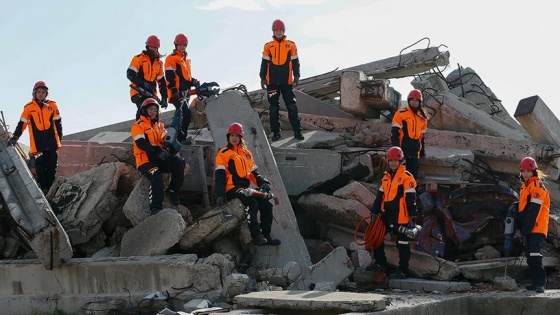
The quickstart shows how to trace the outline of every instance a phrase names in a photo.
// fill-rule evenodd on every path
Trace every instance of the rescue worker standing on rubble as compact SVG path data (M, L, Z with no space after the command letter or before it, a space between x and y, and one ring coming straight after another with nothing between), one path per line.
M296 44L292 41L288 40L285 35L285 26L282 20L277 19L272 23L273 40L264 45L260 70L261 87L266 90L269 104L270 123L271 131L273 132L272 141L278 141L281 137L280 129L279 102L279 98L281 93L288 112L288 118L294 132L294 138L301 140L305 140L301 132L301 125L296 104L296 99L293 89L299 83L300 73L300 66Z
M407 97L408 105L407 107L397 110L392 119L391 138L391 142L393 146L399 146L403 151L406 162L406 169L417 179L419 166L418 159L425 156L425 147L424 143L428 120L427 116L422 108L422 102L423 100L421 91L417 90L412 90Z
M269 181L259 174L251 152L247 148L243 138L244 134L242 125L238 123L233 123L229 125L226 134L228 143L226 147L219 150L215 160L215 186L216 202L218 206L223 206L227 200L238 199L248 208L249 218L249 229L252 239L254 245L281 245L281 240L271 238L271 231L273 220L273 206L269 199L263 199L252 196L247 196L241 192L252 184L259 186L262 191L270 192L271 188ZM260 211L260 225L257 215Z
M164 186L162 177L162 173L171 173L171 180L169 186L165 191L173 205L180 205L180 200L178 192L183 184L184 178L184 170L186 166L186 162L181 156L177 155L171 156L168 151L163 148L163 144L166 131L162 122L159 121L159 105L156 100L152 98L148 98L142 104L140 110L140 119L135 122L131 129L131 135L134 141L133 148L137 168L141 174L149 179L151 184L149 194L151 214L155 214L161 210L164 197Z
M536 161L530 157L526 157L520 161L520 177L523 182L520 189L519 197L517 221L520 234L525 237L525 254L527 258L527 262L533 278L532 284L527 289L541 293L545 291L546 274L542 263L543 257L540 252L542 243L547 236L548 232L550 201L549 193L543 184L545 176L538 168Z
M37 81L34 85L32 93L33 99L25 105L19 122L11 138L7 144L12 146L16 144L19 138L29 125L30 149L30 154L35 164L37 180L40 187L44 194L47 194L55 179L58 157L57 151L61 146L61 139L63 135L61 119L60 113L56 102L47 99L49 89L44 81Z
M189 90L199 82L191 76L191 61L186 50L188 43L188 38L183 34L177 34L174 40L175 49L165 60L165 77L168 83L168 91L169 101L174 105L176 109L182 108L182 118L181 129L177 137L178 142L185 142L187 138L187 133L191 120L191 113L188 101L189 99Z
M163 69L163 62L159 59L164 56L159 54L160 42L158 36L152 35L147 38L145 45L145 50L133 57L127 71L127 78L131 81L132 85L130 91L131 101L137 106L136 120L140 119L140 109L143 102L148 98L157 98L157 85L159 85L159 90L161 94L161 104L162 108L167 108L167 88Z
M371 209L373 223L373 216L381 215L388 232L396 232L397 236L397 242L396 246L399 252L399 264L398 268L394 274L390 275L390 279L404 279L409 277L409 262L411 255L409 237L404 232L408 228L415 224L415 219L418 213L416 205L416 181L410 172L406 170L402 163L404 159L403 151L399 147L395 146L389 149L386 156L388 163L388 169L384 174L377 196ZM374 250L373 254L374 262L365 268L369 271L378 271L385 272L387 267L387 259L384 250L384 244L382 241L380 247Z

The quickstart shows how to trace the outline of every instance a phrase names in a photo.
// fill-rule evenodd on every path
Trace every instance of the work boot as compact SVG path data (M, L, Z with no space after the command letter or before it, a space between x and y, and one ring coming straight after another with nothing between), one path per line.
M379 264L375 262L373 262L366 266L365 270L368 271L373 271L384 272L386 271L386 267Z
M254 245L258 246L265 245L268 243L267 239L266 239L261 235L260 234L254 237L253 236L253 241L252 241Z
M281 134L278 132L274 132L274 133L271 140L273 141L277 141L281 138Z
M281 244L281 241L278 239L273 239L270 234L268 234L263 237L266 239L268 245L276 246Z
M533 284L532 284L528 286L527 285L526 290L531 291L536 291L538 293L543 293L545 290L544 286Z
M162 210L162 205L151 205L150 207L150 211L151 215L155 215Z
M179 205L181 202L177 192L169 188L165 190L168 196L171 203L171 204L175 205Z
M303 140L306 138L302 135L301 131L296 131L294 134L294 138L298 140Z
M398 269L394 273L389 276L390 279L407 279L408 277L408 272L405 272L400 269L400 268L396 268Z

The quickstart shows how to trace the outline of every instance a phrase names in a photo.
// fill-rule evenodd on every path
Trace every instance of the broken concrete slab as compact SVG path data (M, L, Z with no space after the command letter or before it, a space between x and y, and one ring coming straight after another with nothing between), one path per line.
M435 180L440 181L454 181L467 180L469 176L468 172L470 171L474 162L474 155L471 151L446 147L427 146L425 150L426 156L419 160L419 178L423 178L426 181L431 181Z
M360 183L356 181L351 181L350 183L343 187L337 190L333 194L333 196L344 199L349 200L354 200L358 201L363 204L366 208L370 209L373 204L375 199L375 195L370 191L365 186Z
M468 282L439 281L420 279L409 278L407 279L391 279L389 282L389 287L395 289L408 290L430 292L450 293L451 292L462 292L467 291L472 289L472 285Z
M381 111L386 110L395 110L399 107L401 95L389 86L389 81L381 79L370 79L361 71L343 71L340 75L340 108L349 113L356 116L366 118L380 118Z
M234 298L234 302L238 309L255 307L256 308L262 308L280 310L282 309L302 312L306 311L341 312L346 312L350 311L359 312L366 312L380 311L385 309L388 301L386 296L368 293L335 292L313 291L289 291L283 291L269 292L265 291L239 295Z
M352 199L344 199L324 194L309 194L300 197L297 202L307 212L312 214L314 218L323 222L339 224L351 229L355 228L357 223L364 217L370 215L369 209L360 202Z
M560 142L559 138L560 132L560 122L554 114L539 96L537 95L520 100L516 109L514 116L517 120L529 134L533 140L538 143L560 146Z
M504 258L492 259L484 261L478 261L460 262L456 264L460 271L460 272L466 279L480 281L492 281L499 276L503 276L506 272L506 262L507 264L507 275L516 279L529 280L531 279L528 265L527 265L525 257L511 257L509 258ZM555 268L560 262L560 257L543 257L543 267L548 268Z

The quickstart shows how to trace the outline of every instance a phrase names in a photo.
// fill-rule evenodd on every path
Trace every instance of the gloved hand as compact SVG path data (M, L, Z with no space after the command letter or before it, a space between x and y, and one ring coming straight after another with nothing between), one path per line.
M271 185L268 183L262 183L264 184L260 185L260 189L265 192L270 192L271 188Z
M147 81L144 81L143 86L144 89L148 92L152 94L155 92L155 84L153 84Z
M225 203L225 198L223 197L217 197L216 200L216 205L220 207L224 205Z
M165 99L162 99L161 104L161 106L164 110L165 109L169 106L168 105L167 99L163 98Z
M169 156L169 152L168 151L163 149L159 147L156 150L157 153L156 153L159 159L164 160Z
M377 214L373 213L370 213L370 220L371 222L375 222L375 221L377 218Z
M294 76L293 85L293 87L296 87L299 83L299 76Z
M261 88L266 90L267 88L266 80L265 79L261 79Z
M197 86L199 82L197 79L193 78L191 78L191 82L192 86Z
M14 146L17 142L19 138L19 137L14 135L13 137L8 140L7 145L8 146Z

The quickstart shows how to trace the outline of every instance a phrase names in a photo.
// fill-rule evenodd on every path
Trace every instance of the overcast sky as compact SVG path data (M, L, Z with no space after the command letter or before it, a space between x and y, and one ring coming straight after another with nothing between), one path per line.
M3 96L0 106L9 128L13 132L25 104L30 101L33 84L40 79L46 81L50 89L49 98L58 102L63 120L64 133L68 134L134 118L135 106L130 101L126 71L132 57L142 51L147 37L155 33L161 40L160 53L170 54L173 49L173 39L177 33L185 33L189 40L188 50L192 63L193 76L201 81L217 81L224 89L240 82L252 90L259 89L258 75L263 45L272 38L271 22L278 18L285 22L287 38L297 42L302 78L398 55L401 50L425 37L430 38L430 46L445 45L450 53L450 70L457 69L457 64L474 69L501 101L512 116L520 99L538 94L559 118L560 110L555 94L560 84L557 77L560 72L558 47L560 24L560 2L551 0L511 1L476 0L464 1L429 0L275 0L269 1L247 0L187 1L102 0L90 1L60 0L44 1L9 1L2 5L3 17L0 21L2 73L0 85ZM404 95L412 88L409 78L391 81L391 85ZM413 48L423 48L428 44L424 41ZM27 131L21 142L28 143Z

